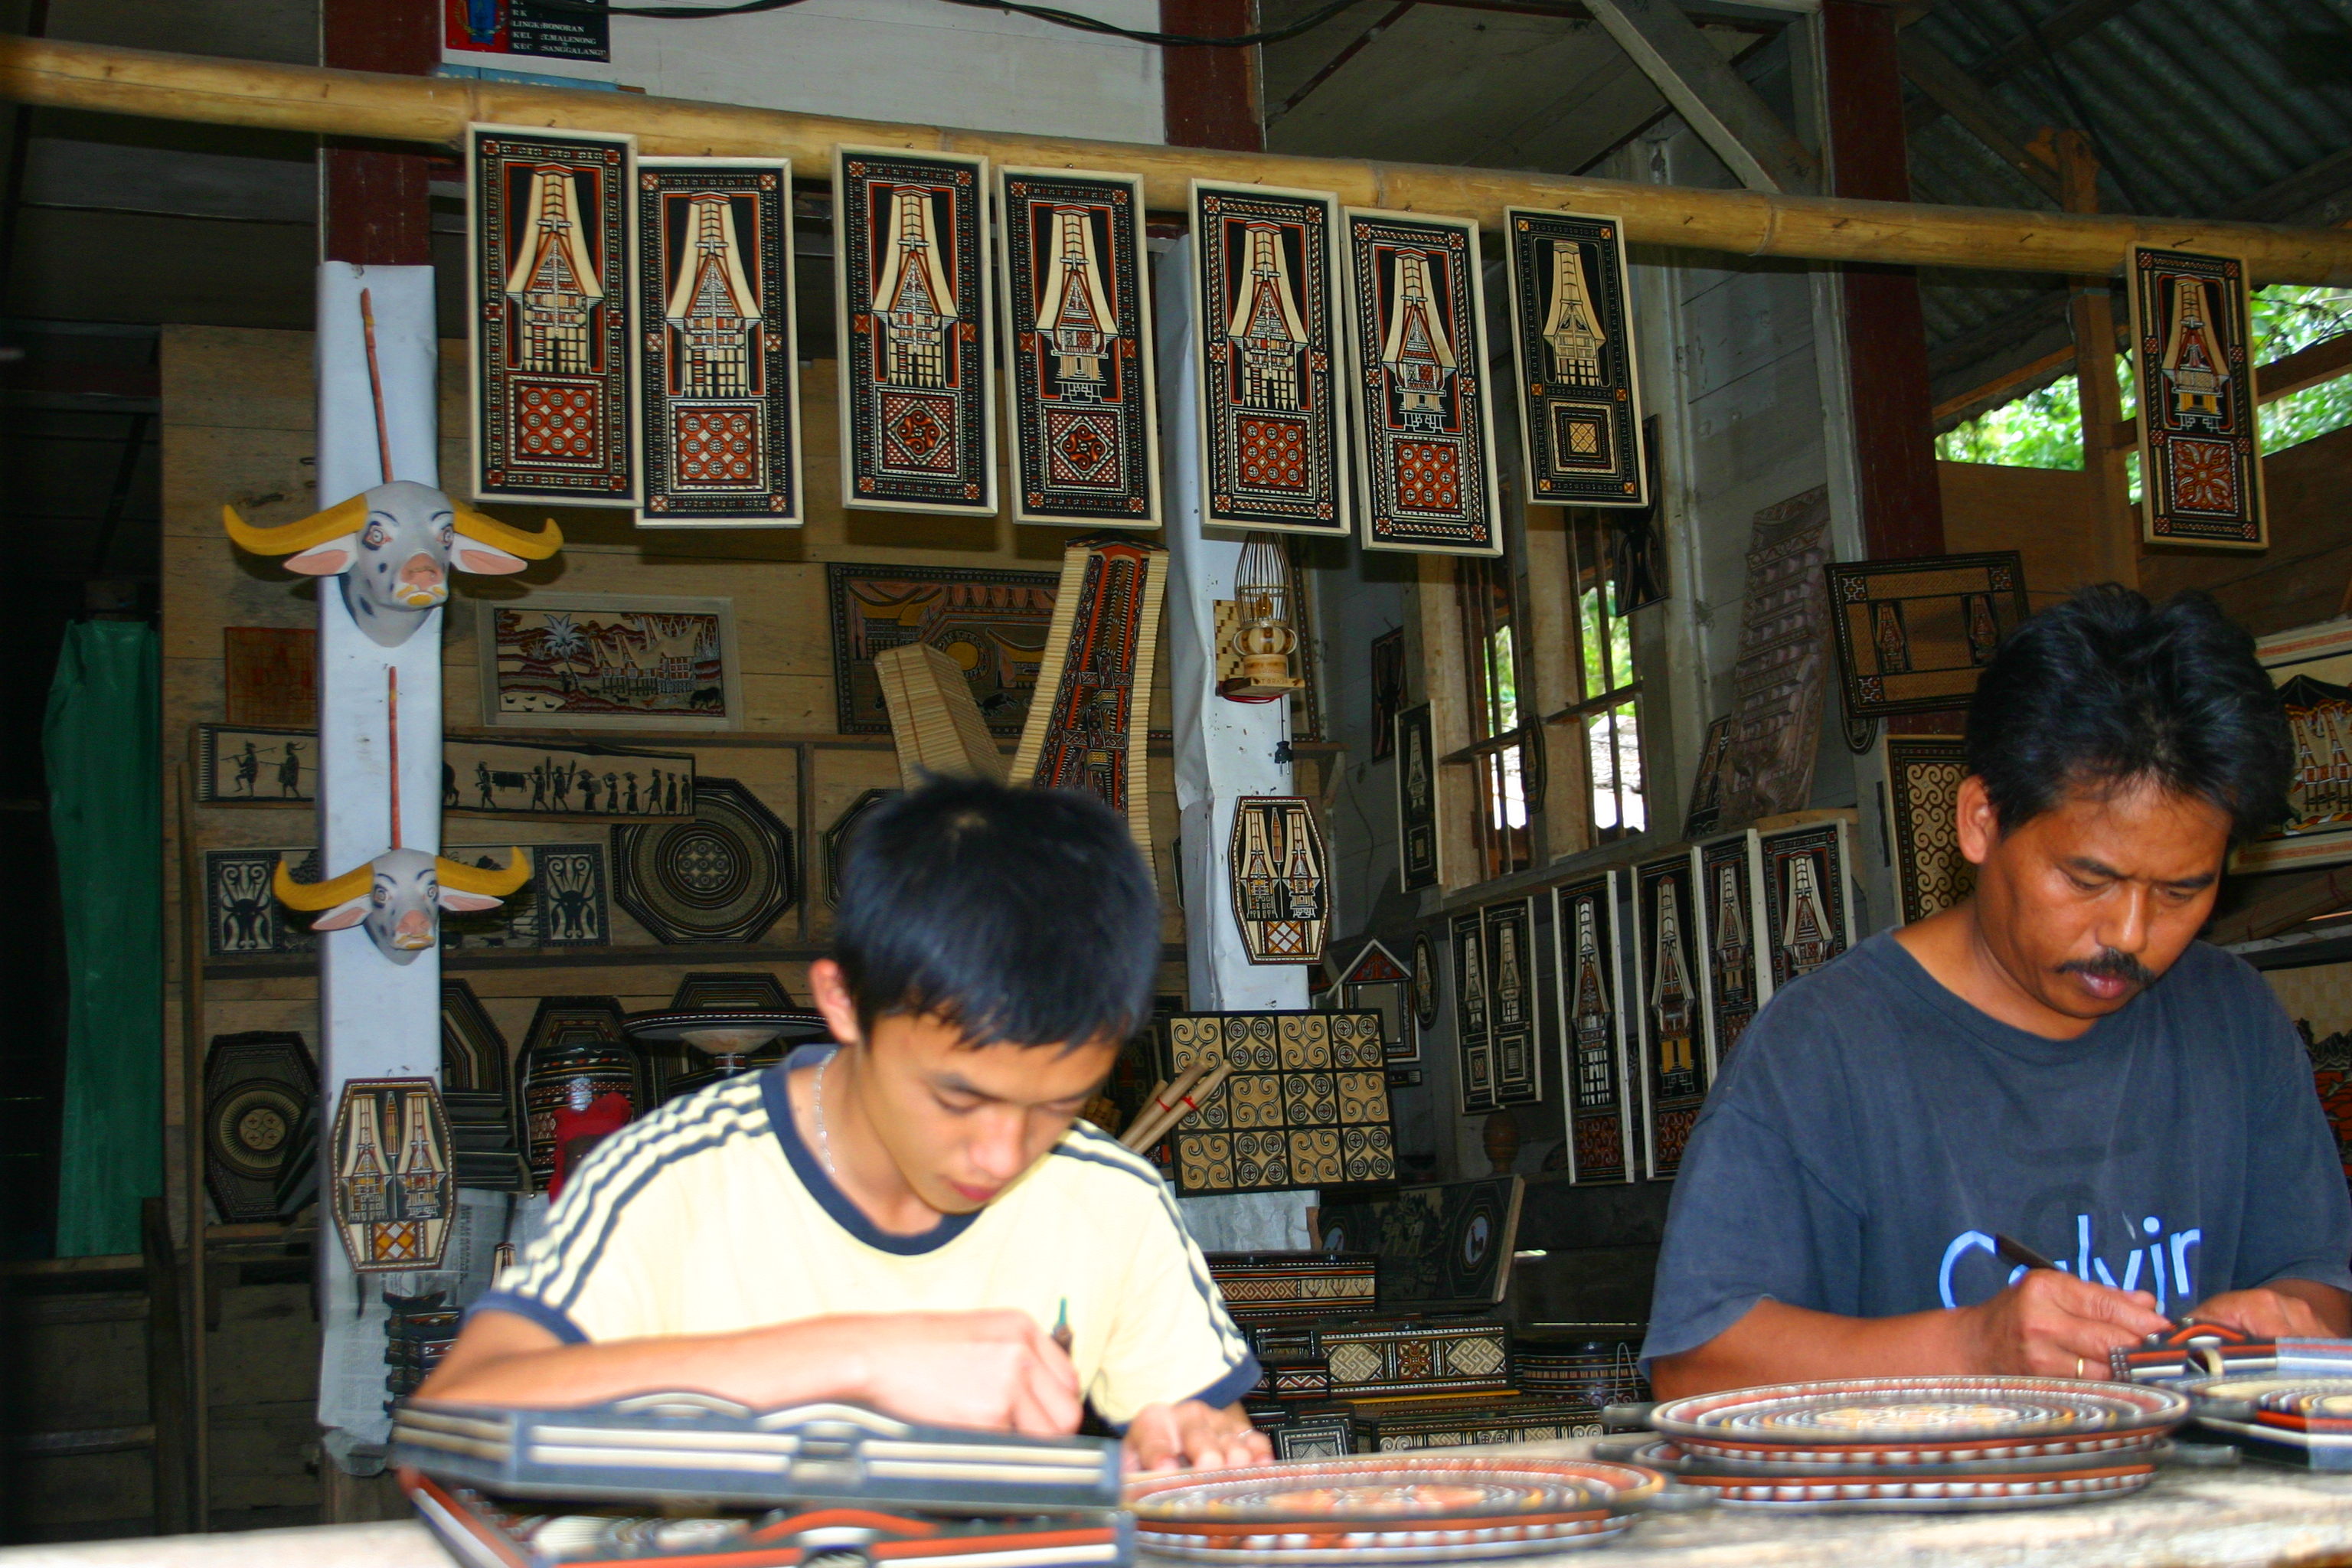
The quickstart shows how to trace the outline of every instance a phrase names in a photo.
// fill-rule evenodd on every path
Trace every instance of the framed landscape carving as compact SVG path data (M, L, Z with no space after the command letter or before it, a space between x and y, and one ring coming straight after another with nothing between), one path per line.
M1856 720L1966 707L2002 637L2030 613L2019 552L1992 552L1832 563L1827 566L1833 628L1847 715Z
M480 601L478 647L484 721L494 727L608 730L730 730L742 722L743 704L731 598L535 592L525 601Z
M826 569L832 623L836 726L844 733L888 734L891 727L873 659L886 648L917 641L942 649L966 672L983 721L994 735L1017 738L1025 721L1054 616L1059 576L1056 573L833 563Z
M1620 940L1620 911L1626 872L1611 869L1556 888L1553 929L1560 1010L1561 1078L1569 1101L1568 1173L1571 1183L1628 1182L1633 1179L1633 1125L1628 1067L1627 971Z
M695 753L656 752L578 742L499 741L450 735L444 740L443 808L445 815L534 820L610 822L671 819L691 816ZM194 784L197 802L209 805L315 805L318 741L313 731L203 724L195 726Z
M2268 541L2246 269L2242 258L2133 247L2126 270L2134 366L2141 409L2137 429L2143 485L2143 538L2147 543L2239 550L2264 550Z
M316 804L319 748L313 730L245 725L201 724L194 726L193 783L195 801L208 805L291 805Z
M1333 254L1339 223L1336 198L1328 195L1196 181L1192 185L1194 331L1201 341L1202 374L1196 405L1201 427L1203 521L1221 526L1343 535L1348 531L1346 447L1340 412L1343 356Z

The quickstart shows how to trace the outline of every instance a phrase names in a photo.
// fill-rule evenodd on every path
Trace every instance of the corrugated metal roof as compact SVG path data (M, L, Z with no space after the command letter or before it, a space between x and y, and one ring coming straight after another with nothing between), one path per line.
M2101 205L2106 211L2277 221L2340 221L2352 176L2290 192L2272 188L2352 148L2352 0L2104 0L2110 16L2076 33L2084 0L1943 0L1905 34L1934 46L1985 84L1985 96L2027 135L2046 125L2084 131L2101 163ZM1942 389L2049 351L2023 346L2047 338L2059 279L1947 272L1922 280L1932 360ZM2052 198L1947 115L1912 131L1910 153L1914 198L1941 204L2053 208ZM2040 29L2055 31L2057 42L2042 43Z

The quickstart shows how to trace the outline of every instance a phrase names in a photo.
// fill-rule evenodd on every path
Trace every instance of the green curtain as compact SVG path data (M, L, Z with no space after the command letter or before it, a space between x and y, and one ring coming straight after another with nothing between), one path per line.
M89 621L68 626L47 707L44 742L70 989L56 1250L60 1258L139 1252L141 1200L163 1192L163 842L160 768L159 644L154 628L139 621Z

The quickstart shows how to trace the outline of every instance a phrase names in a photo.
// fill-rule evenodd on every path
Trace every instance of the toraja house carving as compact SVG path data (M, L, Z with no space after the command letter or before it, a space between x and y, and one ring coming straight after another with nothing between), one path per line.
M480 574L510 574L557 552L563 540L552 520L534 535L508 526L429 485L394 479L299 521L272 528L255 528L225 504L223 522L233 542L252 554L284 556L287 569L308 576L341 576L343 600L356 626L379 646L396 648L415 634L426 614L447 602L450 568Z

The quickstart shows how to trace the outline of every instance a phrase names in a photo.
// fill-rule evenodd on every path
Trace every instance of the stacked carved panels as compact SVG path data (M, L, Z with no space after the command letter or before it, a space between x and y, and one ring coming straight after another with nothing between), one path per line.
M1171 1079L1200 1064L1232 1068L1223 1086L1177 1124L1171 1136L1178 1191L1187 1195L1239 1191L1270 1191L1389 1180L1396 1173L1381 1019L1376 1013L1267 1012L1180 1015L1166 1020L1167 1075Z
M1438 1320L1325 1326L1315 1334L1316 1347L1328 1360L1332 1394L1339 1399L1503 1391L1510 1385L1510 1338L1507 1325L1486 1320Z
M1376 1301L1377 1256L1370 1254L1335 1254L1292 1251L1263 1253L1213 1252L1206 1255L1207 1265L1230 1312L1239 1319L1286 1318L1370 1310Z

